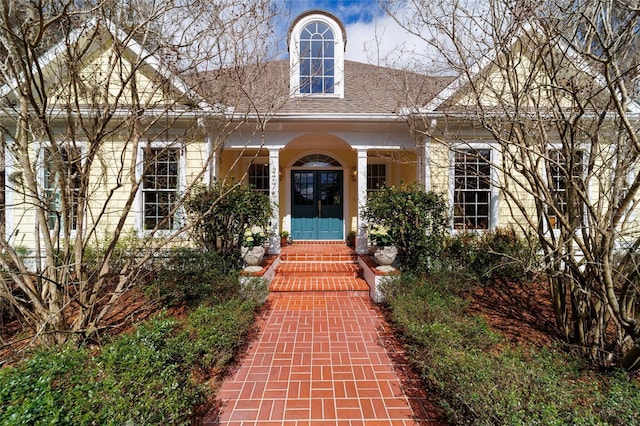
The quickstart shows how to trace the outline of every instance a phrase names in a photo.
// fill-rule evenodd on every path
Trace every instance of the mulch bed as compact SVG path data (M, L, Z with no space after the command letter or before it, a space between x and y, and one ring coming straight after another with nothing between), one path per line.
M493 329L500 332L511 342L516 344L531 343L542 346L548 346L560 338L555 324L549 289L542 281L535 281L525 284L516 284L498 281L485 286L474 289L470 297L471 301L469 308L470 313L482 315Z

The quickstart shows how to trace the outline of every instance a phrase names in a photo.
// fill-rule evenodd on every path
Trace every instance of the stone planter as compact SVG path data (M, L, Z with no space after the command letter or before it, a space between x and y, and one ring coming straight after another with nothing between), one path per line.
M261 269L260 265L265 254L265 248L262 246L255 246L250 248L242 246L241 249L241 256L246 264L245 270L259 270Z
M397 250L395 246L378 246L375 250L373 255L379 265L376 269L383 270L392 270L391 264L395 261L397 254Z

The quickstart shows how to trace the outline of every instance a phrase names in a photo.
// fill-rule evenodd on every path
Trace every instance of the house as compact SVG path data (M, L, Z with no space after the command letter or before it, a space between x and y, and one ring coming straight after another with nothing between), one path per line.
M66 79L59 45L44 56L42 69L49 69L51 99L49 115L57 138L69 137L69 105L102 105L97 100L103 95L119 106L111 110L102 106L89 124L76 117L75 129L84 129L85 139L55 152L32 136L33 159L18 158L10 147L6 154L6 234L11 244L36 250L38 230L35 205L47 205L50 229L100 233L122 223L140 235L146 232L170 233L179 230L185 222L178 195L195 184L223 180L243 181L268 195L277 206L272 222L272 231L289 230L294 240L344 240L350 231L358 232L357 251L366 252L367 239L360 213L369 192L386 185L415 181L430 189L447 194L452 207L452 229L488 230L522 221L527 208L535 209L535 200L524 193L524 211L513 211L499 190L505 180L504 153L494 136L469 110L474 104L465 90L465 82L451 76L431 76L348 61L344 57L348 36L340 19L323 11L309 11L296 18L288 33L289 59L232 69L177 76L132 39L127 39L109 24L101 24L103 31L96 37L90 24L77 30L75 43L87 45L83 69L75 70L84 82L82 88ZM88 229L77 229L74 214L62 220L61 212L74 207L60 202L61 186L68 192L83 190L86 214L91 216ZM557 158L548 189L561 196L564 186L560 170L568 160ZM39 185L31 187L20 184L28 164L23 161L35 161ZM56 161L68 162L78 169L64 177L47 170ZM123 68L132 76L101 87L100 82L114 75ZM101 144L100 153L93 152L91 136L109 134L109 142ZM14 118L2 116L7 135L19 135ZM83 167L100 162L102 170L81 181ZM10 82L1 91L6 105L17 101ZM130 111L139 111L145 118L134 125L127 122ZM478 65L477 74L491 75L491 61ZM488 107L497 101L488 91L484 102ZM270 252L279 252L279 239L272 239ZM125 46L125 54L113 56L114 46ZM133 82L143 96L133 96ZM107 92L91 91L91 87L108 88Z
M452 77L432 77L344 60L347 37L345 28L336 17L324 12L310 11L299 16L292 24L288 34L289 60L270 62L255 76L255 92L248 96L253 105L260 94L268 93L264 110L256 112L241 101L234 110L244 121L239 131L229 135L214 156L213 177L235 176L268 193L278 208L272 223L289 232L294 240L343 240L350 231L361 231L363 223L359 218L368 192L385 185L419 181L429 188L428 149L421 134L412 131L402 110L429 102L452 81ZM261 118L259 114L270 115L264 129L264 137L248 138ZM360 234L357 250L366 251L366 235Z

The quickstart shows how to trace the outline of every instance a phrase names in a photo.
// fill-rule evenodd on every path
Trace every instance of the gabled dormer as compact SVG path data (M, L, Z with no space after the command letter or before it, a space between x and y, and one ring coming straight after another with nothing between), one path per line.
M308 11L297 18L290 27L288 42L290 58L290 92L292 96L336 97L344 98L344 54L346 46L346 33L343 25L337 18L329 13L320 11Z

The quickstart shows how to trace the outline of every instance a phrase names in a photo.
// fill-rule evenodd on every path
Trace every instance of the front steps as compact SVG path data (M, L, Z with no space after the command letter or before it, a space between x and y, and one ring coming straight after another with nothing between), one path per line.
M321 243L313 242L297 242L293 245L282 248L278 265L270 285L271 292L322 291L370 291L367 283L362 277L362 269L357 261L357 256L353 250L342 242Z

